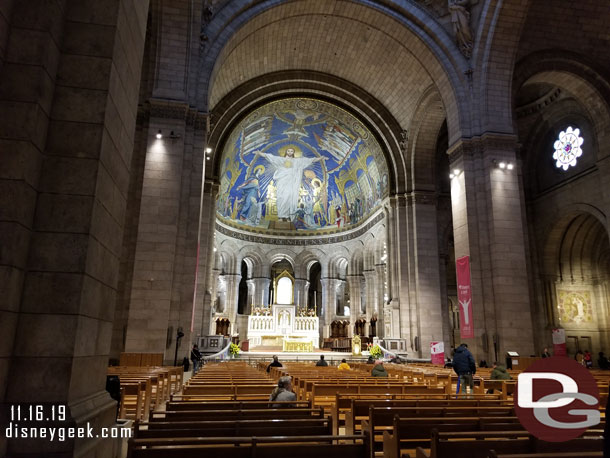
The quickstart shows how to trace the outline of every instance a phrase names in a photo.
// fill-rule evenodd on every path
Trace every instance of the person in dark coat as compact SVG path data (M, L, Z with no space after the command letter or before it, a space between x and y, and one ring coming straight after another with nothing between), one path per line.
M542 353L542 358L550 358L551 356L551 355L547 347L545 347Z
M374 367L371 372L372 377L388 377L388 374L386 370L383 365L382 361L377 361L375 366Z
M199 350L197 345L195 344L192 349L191 352L190 358L193 363L193 371L192 375L195 375L199 367L199 364L202 356Z
M495 361L493 370L492 370L490 378L493 380L511 380L512 376L507 372L506 368L502 365L500 365L496 362Z
M453 369L459 377L459 381L463 393L467 394L467 386L469 386L472 393L474 387L473 376L476 374L476 364L472 354L468 349L466 344L462 343L455 351L453 361Z
M274 355L273 358L273 362L270 363L267 367L266 372L270 372L271 367L283 367L283 366L279 361L278 356Z
M320 355L320 359L317 361L316 366L323 367L329 366L327 365L329 364L325 361L324 356L325 355Z
M367 364L375 364L375 360L374 360L373 356L369 356L367 360Z

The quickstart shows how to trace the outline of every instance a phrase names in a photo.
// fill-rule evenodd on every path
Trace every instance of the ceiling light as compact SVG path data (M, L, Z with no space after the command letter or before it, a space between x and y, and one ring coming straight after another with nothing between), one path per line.
M212 152L212 148L208 147L205 149L206 154L210 154Z
M501 162L497 165L499 165L499 168L503 169L506 168L506 164L505 162Z
M508 163L507 168L509 170L513 170L514 166L512 163Z

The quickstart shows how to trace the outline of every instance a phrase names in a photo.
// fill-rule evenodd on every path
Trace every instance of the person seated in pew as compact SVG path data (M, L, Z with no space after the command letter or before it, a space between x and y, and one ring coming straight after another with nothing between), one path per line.
M388 377L388 374L386 370L383 365L383 361L379 360L375 362L375 365L370 374L374 377Z
M543 359L544 358L550 358L551 356L551 355L547 347L545 347L541 355Z
M512 376L508 373L505 367L497 362L494 362L492 371L490 377L493 380L511 380Z
M511 380L512 376L507 372L506 368L502 365L498 364L498 362L493 362L493 369L490 376L490 380ZM494 390L495 389L491 388L487 390L487 394L494 394Z
M317 361L316 366L321 367L327 367L328 365L324 358L324 355L320 355L320 359Z
M272 366L273 367L283 367L283 366L279 361L278 356L274 355L273 358L273 362L270 363L267 367L266 372L269 373Z
M341 360L341 364L338 366L338 370L350 370L351 368L348 363L347 363L345 358Z
M453 365L452 361L450 357L447 357L445 364L444 363L444 368L447 369L447 368L451 369L453 366Z
M375 360L374 360L373 356L369 356L367 360L367 364L375 364Z
M292 390L292 380L290 376L282 376L278 381L278 386L274 389L270 395L269 400L270 402L275 401L296 401L296 394ZM272 408L290 407L294 407L294 404L271 404Z

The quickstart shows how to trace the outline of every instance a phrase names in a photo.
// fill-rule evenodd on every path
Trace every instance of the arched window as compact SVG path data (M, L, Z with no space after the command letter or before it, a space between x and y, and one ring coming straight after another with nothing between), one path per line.
M277 304L292 304L293 292L293 281L288 277L286 276L279 279L277 283Z

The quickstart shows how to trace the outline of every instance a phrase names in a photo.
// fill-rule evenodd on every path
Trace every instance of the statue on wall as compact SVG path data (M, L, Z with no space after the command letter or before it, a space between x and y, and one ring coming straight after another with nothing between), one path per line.
M472 32L470 26L470 13L467 8L469 6L470 0L448 0L448 8L451 15L451 20L455 37L460 50L465 57L470 58L472 53L473 43Z

